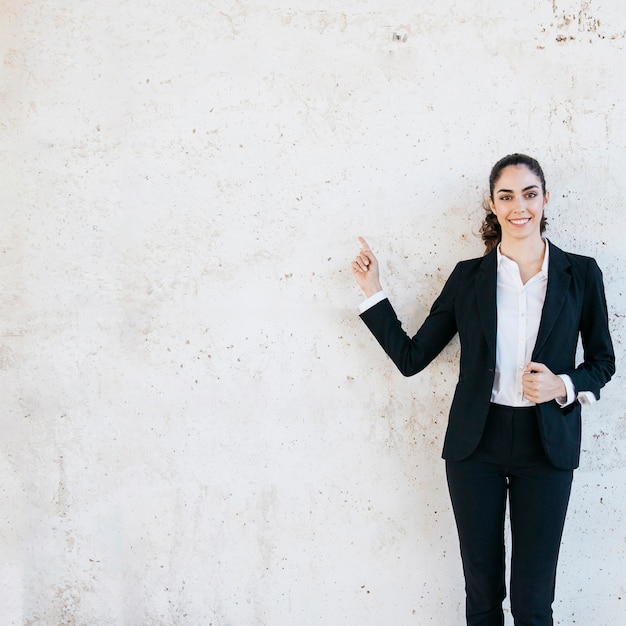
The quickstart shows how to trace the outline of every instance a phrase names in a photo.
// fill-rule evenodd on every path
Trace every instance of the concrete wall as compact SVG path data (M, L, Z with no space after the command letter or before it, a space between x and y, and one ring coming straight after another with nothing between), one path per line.
M355 314L360 295L348 268L362 233L379 254L388 291L410 331L417 327L456 261L483 252L476 234L489 167L510 151L527 151L543 162L552 192L549 235L562 248L595 255L604 271L619 371L598 405L585 410L584 454L577 476L563 545L555 612L557 624L595 626L623 623L626 604L626 455L624 404L626 89L624 82L626 23L622 0L598 2L573 0L394 2L134 0L5 1L0 4L1 78L0 378L2 405L0 413L0 624L265 626L456 625L463 622L463 581L440 453L459 346L454 342L427 371L410 380L399 376Z

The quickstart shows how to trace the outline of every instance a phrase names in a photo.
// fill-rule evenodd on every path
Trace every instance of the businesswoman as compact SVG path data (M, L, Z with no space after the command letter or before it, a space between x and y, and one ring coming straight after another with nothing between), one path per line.
M459 377L451 406L443 450L449 491L458 531L466 588L466 617L469 626L503 626L502 602L506 594L505 579L504 525L507 496L509 500L512 550L510 592L511 609L516 626L551 626L557 561L574 469L578 466L581 440L581 404L598 401L601 389L614 373L614 355L609 329L602 275L594 259L565 252L541 236L545 228L544 212L550 198L539 162L525 155L511 154L495 164L490 174L487 214L481 230L486 249L484 257L458 263L422 325L412 338L406 334L381 286L377 259L363 238L359 238L362 247L352 265L353 275L367 298L361 306L361 318L405 377L423 370L458 332L461 347ZM579 335L583 346L582 362L575 364Z

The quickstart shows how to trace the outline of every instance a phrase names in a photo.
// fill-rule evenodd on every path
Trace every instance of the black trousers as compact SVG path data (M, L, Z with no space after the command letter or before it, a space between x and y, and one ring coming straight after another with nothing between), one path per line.
M478 448L469 458L460 462L446 461L448 485L457 526L466 585L466 613L468 626L504 626L502 602L506 595L504 529L507 494L509 501L511 536L511 565L510 594L511 610L516 626L553 626L552 605L554 598L556 567L574 471L556 469L549 463L542 449L535 408L513 408L492 404L484 433Z

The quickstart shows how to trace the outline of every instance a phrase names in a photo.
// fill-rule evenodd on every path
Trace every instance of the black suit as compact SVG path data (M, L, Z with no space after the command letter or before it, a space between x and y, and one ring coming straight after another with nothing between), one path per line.
M581 437L581 407L578 400L563 409L555 400L527 409L510 409L490 404L495 373L497 312L496 308L497 254L495 249L484 257L458 263L418 332L411 339L403 329L389 301L385 299L360 315L393 362L406 377L423 370L458 332L461 346L459 377L453 398L443 449L451 498L458 528L466 582L468 624L496 626L503 623L501 603L505 593L504 574L503 529L507 490L509 494L513 538L511 603L516 625L551 625L556 564L574 467L578 467ZM601 387L612 377L615 367L601 272L593 258L567 253L550 244L547 290L532 360L546 365L553 373L570 375L576 391L591 391L599 399ZM584 346L583 362L576 367L575 360L579 334Z
M412 339L407 336L388 300L384 300L363 313L361 317L386 352L405 376L413 375L425 368L441 351L458 331L461 347L459 377L450 411L443 452L444 459L461 460L468 457L477 447L485 427L495 373L496 337L496 288L497 256L495 249L484 257L458 263L423 324ZM599 398L601 389L611 377L615 369L613 348L608 328L608 317L601 272L593 258L567 253L550 244L548 283L538 336L533 353L533 361L543 363L555 374L569 374L577 391L591 391ZM571 470L579 465L581 422L580 404L576 402L563 409L554 401L537 405L540 432L546 455L554 467ZM585 361L576 368L575 358L579 332L583 340Z

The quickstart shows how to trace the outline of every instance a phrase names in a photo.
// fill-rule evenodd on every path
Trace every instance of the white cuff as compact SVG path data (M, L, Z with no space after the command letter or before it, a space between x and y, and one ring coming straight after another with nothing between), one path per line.
M598 400L594 393L589 391L583 391L578 394L577 398L580 403L584 405L588 404L592 404L598 401Z
M576 395L573 383L570 376L563 374L558 375L564 382L567 392L566 398L557 398L556 401L562 407L568 406L570 404L576 399L582 404L592 404L598 401L594 393L593 392L587 391L581 391Z
M382 290L378 292L371 296L359 305L359 312L362 313L387 298L386 293Z
M566 397L556 398L557 403L562 407L568 406L570 404L575 401L575 391L573 383L569 375L561 374L563 375L558 375L563 381L565 385L566 389Z

